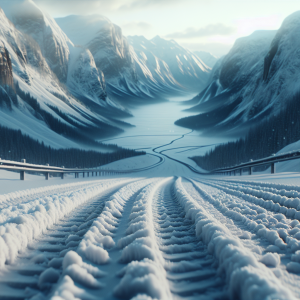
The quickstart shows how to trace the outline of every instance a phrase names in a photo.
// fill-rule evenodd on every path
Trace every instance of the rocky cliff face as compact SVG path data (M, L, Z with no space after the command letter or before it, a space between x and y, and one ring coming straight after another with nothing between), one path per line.
M133 61L130 54L129 46L127 40L123 37L121 28L111 23L107 23L106 25L101 28L98 32L97 36L90 41L87 45L88 48L94 56L95 62L98 68L103 71L107 79L114 77L119 77L126 68L133 68Z
M71 59L70 59L72 67L69 68L68 83L69 88L74 92L79 95L83 95L87 98L97 103L101 103L102 101L106 101L107 96L104 76L102 72L98 70L93 57L91 53L88 49L83 49L79 47L74 49L71 53Z
M1 0L0 5L9 19L11 20L17 29L31 37L39 46L43 55L51 69L56 75L61 82L66 82L68 70L69 50L68 45L70 42L66 35L65 35L53 19L49 16L45 14L36 6L32 0L17 0L13 1Z
M8 86L12 87L14 86L13 75L12 65L8 50L5 48L4 44L0 42L0 84L3 86Z
M63 124L72 128L85 126L106 136L110 134L123 131L113 119L118 113L121 115L128 114L121 105L117 105L112 101L107 101L103 75L97 68L92 55L89 50L80 48L78 53L72 43L68 42L67 48L62 49L59 45L55 48L52 54L58 65L63 57L67 57L67 63L62 63L61 81L48 51L52 49L40 41L45 38L44 31L37 28L47 23L45 30L53 32L55 43L63 37L58 34L62 30L56 25L51 24L50 19L42 18L40 13L30 10L35 7L30 0L10 1L0 0L0 6L5 8L10 16L10 21L4 11L0 8L0 107L0 124L9 127L18 128L31 136L55 147L77 147L76 143L52 130L43 118L42 113L52 120L58 120ZM15 3L26 4L25 8L31 11L26 10L24 16L18 16L19 8L15 8ZM68 85L70 76L74 89ZM15 90L7 87L12 85L15 80ZM105 131L98 130L100 125ZM71 52L78 55L73 56ZM33 26L34 21L37 25Z
M264 59L268 52L272 41L275 35L276 31L258 31L249 36L238 39L228 54L220 59L216 64L211 73L207 86L193 101L196 105L188 110L195 112L203 112L203 114L182 120L177 121L177 125L182 125L189 128L193 128L195 122L198 129L205 129L215 127L219 130L225 130L231 128L238 127L242 124L252 121L257 117L262 118L264 111L266 116L271 111L268 106L271 100L263 80L264 66Z

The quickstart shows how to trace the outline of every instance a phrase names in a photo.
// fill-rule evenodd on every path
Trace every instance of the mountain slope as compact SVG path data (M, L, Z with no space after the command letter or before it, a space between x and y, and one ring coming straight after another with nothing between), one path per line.
M108 94L115 97L128 96L135 96L147 98L151 98L172 93L179 93L186 89L192 89L200 90L203 86L208 77L209 69L194 55L172 42L168 42L162 39L157 41L156 54L150 46L155 44L153 41L149 41L143 37L131 37L125 38L122 34L122 30L105 17L98 15L92 15L90 16L71 16L56 19L58 24L74 44L88 48L94 58L97 68L103 72L105 77ZM189 63L178 63L175 52L172 48L177 49L178 55L189 57ZM174 67L173 62L169 57L171 55L173 60L177 61ZM167 47L162 46L161 43L167 43ZM149 49L145 48L146 43ZM166 58L170 62L165 62Z
M278 31L258 31L247 37L237 40L230 52L224 57L219 60L212 71L209 84L191 103L198 103L188 110L201 113L200 115L178 120L176 124L186 127L201 129L214 126L216 130L231 128L239 128L256 123L271 115L278 115L291 99L299 92L300 74L300 11L297 11L286 18Z
M218 60L210 75L209 82L207 86L199 95L195 97L191 103L196 104L188 110L194 113L201 112L199 115L185 118L177 121L176 124L185 127L197 129L206 129L214 127L217 131L235 127L250 122L269 114L273 110L272 105L274 101L271 96L269 88L263 79L264 65L264 58L267 54L271 43L276 33L275 31L256 31L250 36L238 39L228 54L222 58Z
M68 68L68 63L70 51L68 45L70 42L66 35L62 31L53 19L45 14L30 0L14 0L16 1L1 0L0 4L6 15L13 23L18 30L32 37L35 42L37 42L41 50L43 56L52 70L56 75L60 81L65 82L67 78Z
M210 70L199 58L188 50L182 47L177 43L174 40L168 41L158 36L150 40L148 40L142 36L130 36L128 38L129 42L133 47L141 60L145 61L150 70L155 70L152 74L162 71L170 77L170 81L179 83L182 88L194 91L199 91L204 87L208 78Z
M203 51L194 51L194 54L209 67L212 68L213 68L216 63L218 59L218 58L211 54L211 53Z
M54 147L87 147L82 144L89 140L93 143L94 138L122 132L116 122L99 113L99 111L105 112L104 107L109 105L106 101L100 100L105 104L101 105L97 104L98 110L89 108L73 97L53 72L44 56L38 43L26 33L19 31L7 17L2 9L0 9L0 25L1 55L3 62L0 72L5 75L1 77L1 97L0 124L15 129L21 129L25 133L36 139ZM97 87L105 88L100 75L95 77L99 80L98 84L89 80L89 84L93 84L89 90L94 92L94 98L98 97ZM84 68L78 74L89 79L88 74L83 71L89 67L90 61L83 60ZM22 1L22 3L29 3L32 1ZM81 135L82 141L77 140ZM30 18L27 23L32 23ZM84 136L81 131L86 131ZM68 132L67 136L62 132ZM72 69L68 67L68 72Z

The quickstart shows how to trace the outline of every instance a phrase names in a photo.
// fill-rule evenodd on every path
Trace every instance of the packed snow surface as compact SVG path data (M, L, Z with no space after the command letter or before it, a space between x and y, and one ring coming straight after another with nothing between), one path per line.
M122 160L106 166L110 170L121 169L129 172L122 175L107 174L100 176L75 179L70 173L65 180L51 178L47 182L42 176L28 175L26 181L20 182L16 173L1 172L0 219L0 299L138 299L296 299L300 297L300 193L299 178L293 183L290 174L278 175L278 182L268 180L271 176L264 174L239 177L204 176L194 173L185 166L165 156L162 162L157 166L158 157L149 155ZM10 182L15 186L15 192L11 188L3 189Z

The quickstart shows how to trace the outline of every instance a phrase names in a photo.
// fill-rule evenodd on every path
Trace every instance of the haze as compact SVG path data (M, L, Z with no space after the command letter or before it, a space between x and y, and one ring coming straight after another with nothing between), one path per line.
M174 40L193 51L198 50L208 51L218 57L227 53L237 38L251 34L255 30L277 30L286 16L299 9L299 1L295 0L284 1L284 6L282 0L256 0L252 1L238 0L225 1L221 0L128 0L89 0L85 1L79 0L34 0L42 9L46 10L54 17L60 17L72 14L103 14L121 27L125 35L143 35L148 39L158 35L165 38Z

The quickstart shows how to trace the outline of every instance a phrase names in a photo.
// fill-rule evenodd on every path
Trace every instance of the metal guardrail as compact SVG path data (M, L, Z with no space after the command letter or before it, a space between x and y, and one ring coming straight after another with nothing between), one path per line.
M117 170L101 168L88 169L84 168L78 169L80 168L73 168L55 167L47 165L42 165L28 164L24 158L21 162L10 161L6 160L0 160L0 169L10 171L16 171L20 172L20 180L25 180L25 172L31 172L44 173L46 181L49 179L49 174L52 173L60 174L63 180L65 174L70 174L75 173L75 178L79 178L79 174L83 174L84 178L86 174L88 178L91 172L92 177L93 176L124 174L138 172L147 170L155 167L163 163L164 159L158 155L150 154L159 158L158 162L152 165L146 167L128 170Z
M48 165L40 165L28 164L24 158L21 163L12 161L2 160L0 158L0 169L10 171L16 171L20 172L20 180L25 180L25 172L33 172L44 173L46 181L49 179L49 174L52 173L60 174L63 180L65 174L70 174L75 173L75 178L79 178L79 174L82 173L84 178L86 174L88 178L91 172L91 176L111 175L118 174L122 173L122 174L131 172L133 171L122 170L100 169L102 168L90 169L67 168L61 167L62 168L57 167L53 167Z
M298 159L300 159L300 151L296 151L294 152L277 155L270 156L266 158L263 158L258 160L252 161L235 166L227 168L221 168L213 170L210 174L217 174L215 173L226 175L236 175L237 170L242 176L243 170L244 169L248 169L249 175L252 175L253 171L253 168L258 166L271 165L271 174L275 174L276 172L276 163L280 162L293 160Z

